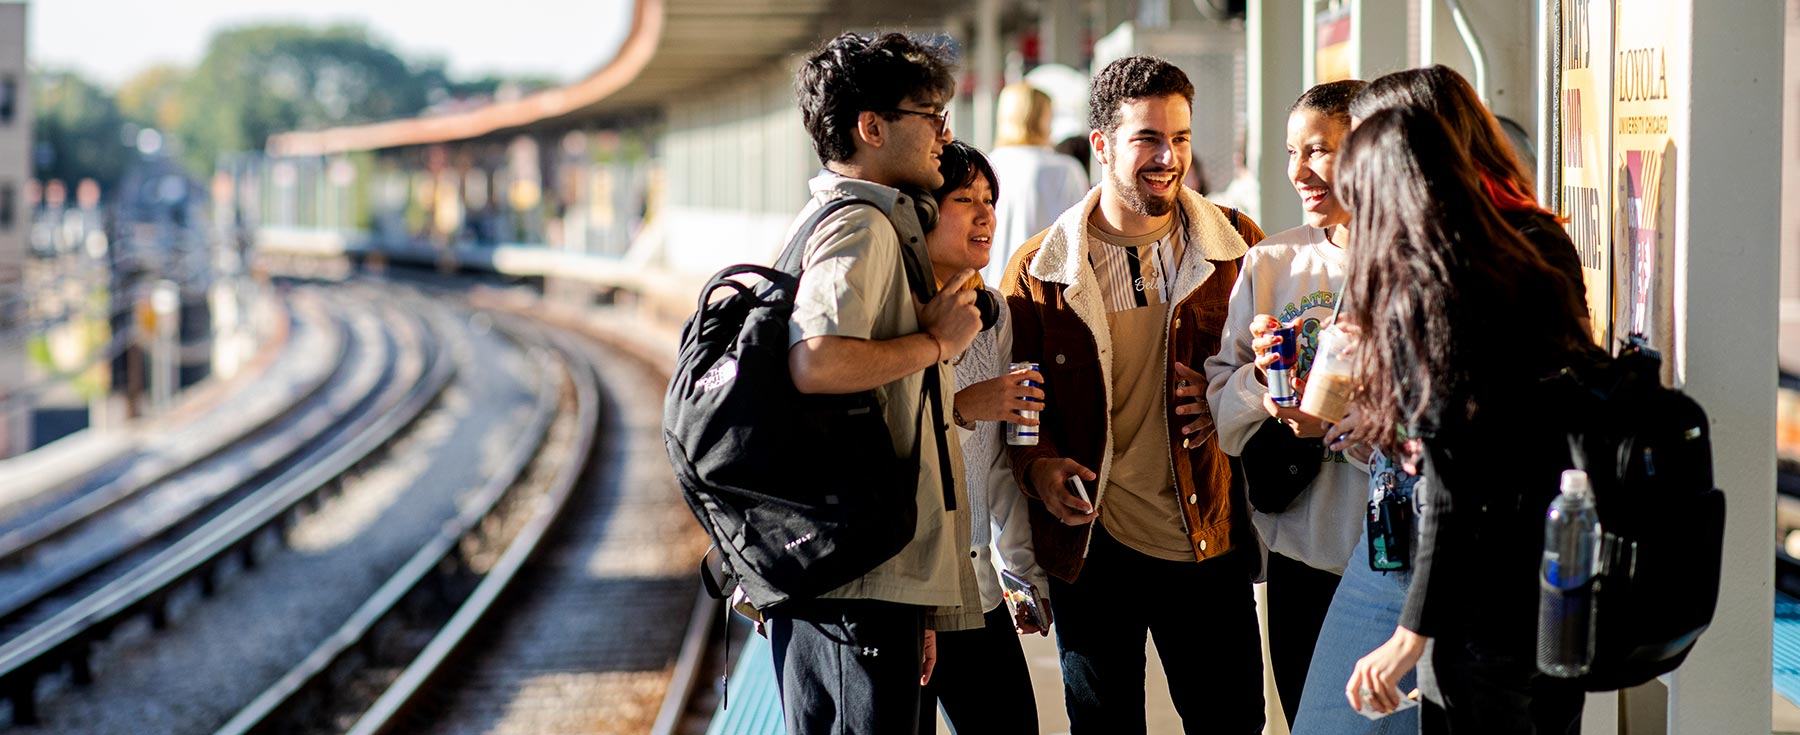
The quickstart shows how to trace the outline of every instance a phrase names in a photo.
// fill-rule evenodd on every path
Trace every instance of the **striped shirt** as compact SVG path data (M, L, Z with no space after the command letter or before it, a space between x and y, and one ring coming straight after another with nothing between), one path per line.
M1184 228L1178 227L1180 217L1171 217L1167 225L1155 232L1136 237L1124 237L1101 232L1090 224L1090 235L1099 246L1090 250L1089 259L1099 282L1101 293L1110 313L1164 304L1171 300L1173 280L1185 242Z

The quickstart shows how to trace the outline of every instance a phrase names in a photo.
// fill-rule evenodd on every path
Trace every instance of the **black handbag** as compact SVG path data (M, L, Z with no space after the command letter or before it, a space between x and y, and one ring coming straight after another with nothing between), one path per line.
M1249 501L1255 510L1264 513L1278 513L1283 511L1308 487L1321 471L1324 451L1320 438L1298 438L1289 426L1272 417L1265 420L1255 431L1240 455L1239 462Z

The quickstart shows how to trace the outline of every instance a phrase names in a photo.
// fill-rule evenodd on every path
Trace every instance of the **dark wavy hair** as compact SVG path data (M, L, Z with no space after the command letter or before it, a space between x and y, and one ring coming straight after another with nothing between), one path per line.
M1504 220L1483 189L1479 173L1458 140L1439 116L1421 108L1403 107L1375 112L1345 139L1333 188L1352 212L1350 257L1341 318L1358 332L1354 402L1371 431L1374 444L1391 453L1400 450L1401 432L1427 432L1474 415L1483 391L1504 381L1521 379L1590 344L1581 323L1584 308L1569 279L1556 272Z
M1195 90L1187 75L1177 67L1161 58L1150 56L1130 56L1113 61L1094 77L1091 83L1089 118L1090 127L1110 136L1119 126L1120 106L1128 101L1175 95L1181 96L1192 106Z
M981 151L960 140L954 140L944 147L939 157L939 171L944 179L944 184L932 192L933 198L941 203L953 192L971 184L977 175L984 176L989 184L993 196L999 197L999 186L997 176L989 161Z
M1322 113L1347 126L1350 121L1350 108L1352 99L1368 86L1367 82L1360 80L1340 80L1316 85L1302 94L1289 109L1289 116L1299 109L1307 109Z
M1442 116L1450 130L1454 132L1479 171L1491 179L1494 185L1511 190L1489 194L1499 200L1524 203L1535 203L1535 183L1520 161L1497 119L1480 99L1476 91L1464 77L1451 68L1440 64L1391 73L1374 80L1351 101L1349 112L1354 118L1367 119L1379 110L1400 107L1417 107Z
M946 102L955 94L955 56L946 37L915 38L895 32L877 36L846 33L831 40L801 63L796 76L795 89L804 124L822 164L849 160L855 153L854 136L859 116L863 111L874 111L891 120L899 116L891 112L905 100Z

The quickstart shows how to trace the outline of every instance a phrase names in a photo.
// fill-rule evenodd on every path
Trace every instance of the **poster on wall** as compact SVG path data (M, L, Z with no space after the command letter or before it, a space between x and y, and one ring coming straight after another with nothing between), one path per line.
M1319 7L1314 15L1315 31L1315 83L1324 83L1352 78L1352 64L1354 53L1354 45L1352 41L1352 16L1350 6L1346 3Z
M1588 300L1588 311L1596 344L1607 345L1613 339L1611 309L1614 265L1611 244L1610 152L1612 24L1612 0L1558 0L1560 51L1557 67L1560 81L1557 117L1561 170L1557 209L1580 256Z
M1613 59L1612 180L1613 298L1612 321L1616 339L1639 339L1663 354L1664 381L1672 384L1676 369L1674 304L1675 284L1675 189L1676 143L1682 122L1675 94L1686 87L1669 78L1672 71L1679 71L1679 42L1669 21L1675 10L1670 0L1617 0L1615 15L1616 32Z

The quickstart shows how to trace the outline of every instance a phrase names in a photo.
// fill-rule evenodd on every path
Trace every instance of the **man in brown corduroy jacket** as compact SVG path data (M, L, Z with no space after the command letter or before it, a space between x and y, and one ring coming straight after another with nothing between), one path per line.
M1260 733L1263 723L1261 651L1250 581L1260 572L1261 552L1224 454L1218 449L1199 368L1217 350L1240 258L1263 234L1249 218L1210 203L1180 183L1191 158L1191 108L1195 91L1183 72L1159 58L1137 56L1117 60L1097 75L1090 89L1090 142L1104 173L1101 185L1013 255L1003 285L1015 327L1014 360L1040 362L1047 396L1038 445L1011 447L1016 475L1031 504L1034 541L1039 561L1048 570L1072 734L1144 732L1145 635L1153 636L1187 733ZM1084 482L1091 505L1068 491L1072 477Z

